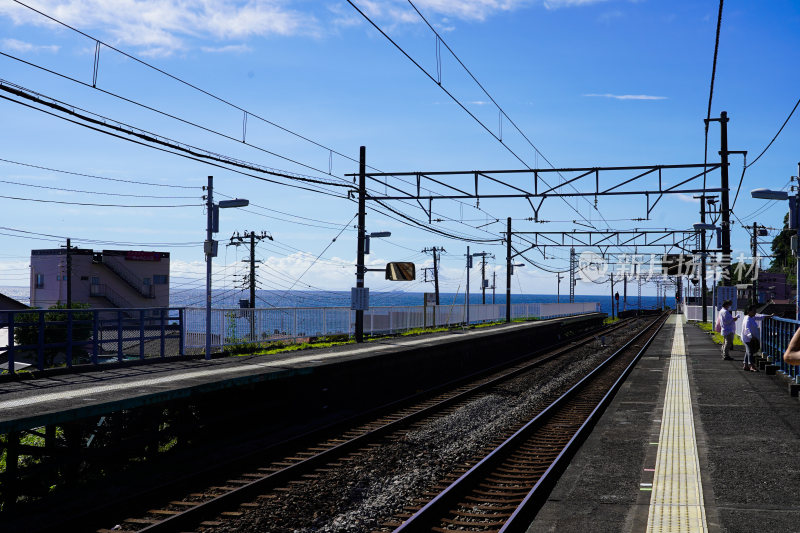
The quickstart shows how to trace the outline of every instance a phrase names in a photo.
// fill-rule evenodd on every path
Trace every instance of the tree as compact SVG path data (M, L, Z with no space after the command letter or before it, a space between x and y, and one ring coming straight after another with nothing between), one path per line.
M67 305L59 304L49 308L48 312L44 313L44 345L52 345L44 350L48 360L52 362L52 357L58 353L66 351L67 337L67 313L62 310L67 309ZM16 315L15 320L14 343L21 346L35 347L39 341L39 313L23 312ZM93 330L93 316L91 311L73 312L72 342L76 343L89 340ZM72 309L90 309L90 305L85 303L72 303ZM76 351L85 350L85 346L81 345Z
M784 218L783 229L773 240L771 247L773 257L768 272L783 273L787 275L787 283L794 287L796 280L796 261L791 250L791 239L793 232L788 229L788 222L789 214L787 213Z

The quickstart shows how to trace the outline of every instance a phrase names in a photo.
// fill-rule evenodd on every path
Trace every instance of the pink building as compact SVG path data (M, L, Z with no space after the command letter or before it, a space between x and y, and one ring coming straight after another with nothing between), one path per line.
M134 308L169 307L169 252L105 250L97 253L90 249L73 248L71 252L72 292L72 301L86 303L97 308ZM66 304L67 292L67 258L65 249L46 249L31 251L30 307L48 308L59 303Z

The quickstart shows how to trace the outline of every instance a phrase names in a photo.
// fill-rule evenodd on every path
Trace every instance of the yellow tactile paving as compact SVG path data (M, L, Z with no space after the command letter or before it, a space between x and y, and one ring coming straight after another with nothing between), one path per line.
M647 527L647 532L704 532L708 530L705 512L688 378L682 319L674 314L669 320L676 325L671 354L666 394L659 440Z

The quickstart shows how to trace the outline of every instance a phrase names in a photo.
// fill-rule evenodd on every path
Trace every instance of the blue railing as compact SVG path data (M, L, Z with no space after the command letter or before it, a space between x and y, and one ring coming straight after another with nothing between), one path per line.
M0 346L0 358L9 373L15 373L21 367L33 366L40 370L61 366L94 365L115 360L119 362L134 359L163 359L170 356L184 355L184 338L183 334L184 312L183 308L146 308L142 309L63 309L3 311L7 319L3 325L7 327L7 347Z
M766 317L763 322L762 330L762 351L773 363L779 367L779 371L791 376L793 380L797 381L800 373L800 367L786 364L783 360L783 355L789 343L795 332L800 326L800 321L775 317Z

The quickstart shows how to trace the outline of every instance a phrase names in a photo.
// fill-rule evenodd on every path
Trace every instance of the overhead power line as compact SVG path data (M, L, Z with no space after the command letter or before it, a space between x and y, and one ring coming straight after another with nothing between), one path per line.
M73 119L0 94L1 98L110 136L175 155L272 183L307 190L312 192L338 196L329 191L290 184L239 170L245 169L273 176L314 185L321 185L337 187L347 187L352 189L352 185L330 182L277 171L210 152L197 153L195 147L184 145L166 138L112 120L40 94L14 88L0 79L0 90L8 92L35 103L49 107L80 120ZM80 113L76 110L84 111L99 117L99 119ZM238 168L232 168L224 165L230 165ZM109 125L108 120L115 123ZM139 139L135 139L128 136L133 136Z
M766 146L752 162L748 164L746 162L746 153L745 156L745 162L737 189L736 195L732 204L731 209L735 206L743 181L747 169L754 164L766 153L781 133L789 121L800 104L800 98L798 100L777 132Z
M0 180L0 183L4 183L28 187L60 191L65 192L73 192L77 193L110 196L143 198L166 199L188 199L199 198L195 196L174 196L152 195L129 194L82 190L57 187L32 184L6 180Z
M442 85L441 81L435 78L395 41L351 0L346 1L399 51L432 81L437 84L444 93L508 151L514 157L528 169L533 169L525 160L503 141L502 136L495 133L456 97ZM438 33L410 0L408 0L410 4L437 37L438 41L445 45L453 56L492 101L499 111L502 117L506 117L515 128L534 149L537 154L541 155L550 166L554 168L552 164L517 126L484 88L444 41ZM564 202L583 219L590 224L593 223L566 200L562 197ZM596 207L589 203L593 208L599 212ZM546 185L551 186L543 180Z
M306 168L310 170L324 174L331 175L330 171L325 171L252 143L247 142L245 133L240 139L216 130L148 105L142 103L114 92L102 89L93 85L50 69L46 68L13 55L0 51L1 55L62 78L86 87L90 87L103 93L123 101L172 119L193 127L238 143L242 144L286 161Z
M351 157L264 117L183 79L95 37L19 0L12 0L18 4L47 19L115 52L172 80L236 110L243 113L249 119L255 119L263 122L293 136L316 146L326 151L356 163L357 159ZM95 83L92 88L97 88Z
M47 14L28 5L23 2L16 3L31 10L48 19L85 37L94 40L98 51L102 45L149 68L186 86L198 91L227 105L242 112L244 116L243 124L244 128L241 143L245 141L247 118L252 117L263 121L282 130L328 151L331 158L335 154L356 163L355 159L324 145L257 115L244 108L184 80L112 46ZM169 117L223 136L230 139L240 142L229 135L207 128L195 123L140 103L134 100L112 92L97 87L97 60L94 65L95 71L91 85L83 81L14 56L9 54L2 54L11 59L19 61L32 67L69 80L104 93ZM266 152L304 166L311 169L331 176L337 179L342 179L332 175L330 164L327 172L323 170L266 150ZM237 171L241 174L265 179L259 176L253 176L246 172ZM368 165L369 169L380 170L375 167ZM255 145L250 145L258 150L262 148ZM478 206L474 207L480 211L486 212ZM145 145L157 149L157 146ZM207 164L213 164L207 161L203 161ZM194 159L192 156L187 158ZM161 150L171 153L167 150ZM108 134L109 132L102 132Z
M158 242L152 243L130 242L111 241L85 238L78 238L72 237L72 242L79 242L91 244L113 245L124 246L160 246L183 247L193 247L203 245L202 241L192 242ZM48 237L52 240L62 241L66 239L66 236L36 232L9 227L0 226L0 230L12 231L30 236ZM10 236L21 237L18 235L5 234Z
M720 0L719 3L718 15L716 29L715 44L713 58L707 112L707 116L705 122L704 159L704 163L707 163L708 151L708 135L711 113L712 102L714 89L716 69L719 46L719 41L721 25L724 0ZM706 181L706 175L703 176L704 187L705 189Z
M750 163L745 167L748 168L753 165L765 154L775 141L781 133L789 121L800 104L800 99L798 99L791 111L775 135L757 157Z
M125 179L106 177L52 168L38 165L0 158L0 161L7 163L54 172L77 176L85 177L94 179L135 184L161 187L178 188L185 189L202 190L202 186L191 186L157 183Z
M4 195L0 195L0 198L23 201L29 201L43 203L48 203L85 206L106 207L129 208L172 208L195 207L202 207L203 203L193 204L165 205L138 205L116 204L108 204L90 203L65 201L49 200L31 198L19 197Z

